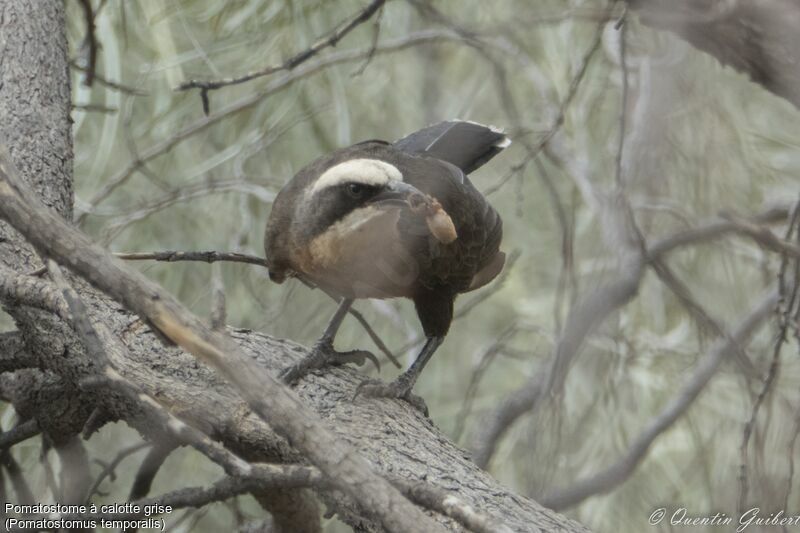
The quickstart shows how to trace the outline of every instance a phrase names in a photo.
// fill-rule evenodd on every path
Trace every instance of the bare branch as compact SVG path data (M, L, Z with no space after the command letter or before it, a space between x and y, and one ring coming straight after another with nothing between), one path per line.
M154 399L138 390L135 386L123 378L110 364L106 354L106 350L115 350L125 355L126 349L101 325L93 326L88 318L88 314L80 298L67 281L55 261L49 260L48 270L61 291L70 311L70 319L81 338L88 353L101 371L96 376L84 379L82 385L86 388L94 386L99 387L106 386L110 383L117 392L127 395L145 411L152 420L157 422L180 442L185 442L190 444L229 473L239 475L245 474L251 470L251 466L200 431L183 422L169 412Z
M386 0L372 0L369 4L353 17L341 23L326 37L317 41L308 48L296 54L282 63L269 66L257 71L251 72L239 77L211 81L191 80L180 85L176 90L183 91L196 88L201 90L201 95L205 100L209 91L215 90L226 86L239 84L284 70L291 70L314 56L323 49L334 46L353 29L370 19L384 4ZM207 104L204 109L208 115Z
M512 533L511 529L500 521L497 517L493 517L479 513L469 505L445 491L426 483L421 482L413 483L400 479L395 479L394 483L399 486L405 495L418 504L452 518L470 531L477 533Z
M118 465L128 457L151 445L146 442L141 442L119 450L113 460L106 464L96 459L95 462L100 463L103 468L96 478L94 482L87 492L85 503L89 503L95 494L101 494L100 490L100 486L105 479L110 478L113 482L116 476L115 472Z
M137 88L128 86L108 79L100 75L95 72L93 76L94 81L98 82L99 84L118 91L122 93L137 96L148 96L147 92ZM81 66L75 61L70 61L69 64L72 68L86 73L88 71L87 67Z
M705 357L698 362L697 366L683 388L650 423L646 429L634 439L623 457L606 469L576 482L570 487L552 492L543 499L547 506L556 509L563 509L576 505L592 495L608 492L625 480L642 460L655 439L670 427L681 416L697 397L714 374L725 357L739 346L746 344L761 324L774 310L777 299L777 292L771 291L742 319L729 338L720 338Z
M575 96L584 78L592 59L599 48L602 41L603 29L606 23L605 19L599 23L593 39L568 87L567 93L559 107L556 117L548 130L535 146L526 145L527 149L527 154L522 160L511 167L510 171L493 185L484 189L483 194L488 196L498 191L515 175L526 167L533 159L537 157L559 131L565 120L567 111Z
M195 487L180 489L152 498L132 500L131 507L136 506L143 510L137 513L132 512L108 514L69 515L65 518L99 519L103 518L116 520L131 519L143 516L145 507L156 505L169 506L173 509L192 507L199 508L214 502L223 501L246 493L258 493L279 488L306 488L310 487L328 489L333 484L314 467L298 465L258 465L251 474L239 477L227 476L207 488ZM477 533L511 533L511 529L498 518L479 513L469 505L447 491L424 482L413 482L394 476L389 480L412 501L421 506L452 518L468 530Z
M84 46L88 47L88 55L84 83L87 86L91 87L95 78L95 74L99 44L96 36L95 15L91 4L91 0L79 0L84 14L84 18L86 25L86 35L84 39Z
M184 261L194 261L211 263L222 261L251 264L268 268L267 260L263 258L239 253L208 251L185 252L177 251L156 252L114 253L116 257L126 260L150 260L171 262ZM351 307L348 311L362 326L376 345L395 367L402 368L401 364L366 320L360 312ZM339 301L335 296L329 295L335 301Z
M214 264L211 270L211 286L212 308L210 319L210 324L213 330L224 330L227 316L226 305L225 289L221 271L218 264Z
M134 501L145 497L149 494L153 481L162 465L176 447L174 443L169 442L165 443L156 443L148 452L146 456L140 465L128 496L128 501Z
M290 390L251 359L226 335L208 330L201 321L173 297L138 272L129 268L45 208L15 175L6 158L0 165L0 215L20 232L42 253L63 262L101 290L105 291L157 327L165 336L216 370L237 388L255 413L292 443L327 475L334 479L338 488L350 495L391 532L421 527L431 531L443 531L442 527L433 521L407 500L393 487L373 472L369 464L347 445L334 437L315 414Z
M718 320L714 319L692 295L690 290L675 275L663 259L653 259L650 264L659 278L672 292L701 328L707 329L717 336L729 337L729 334ZM733 354L735 360L745 372L748 377L756 376L756 370L744 350L736 344Z
M737 509L740 513L744 512L749 490L748 479L748 448L751 436L755 426L760 408L771 390L779 371L781 351L783 346L787 339L787 332L792 313L792 308L796 301L798 288L800 281L800 256L794 256L795 269L794 276L789 273L791 254L784 252L778 275L778 307L777 311L779 324L770 365L766 374L763 379L762 387L752 406L751 414L743 429L740 447L740 454L741 460L739 482L739 495L737 505ZM734 221L739 227L744 226L746 232L760 242L764 240L771 242L777 241L792 246L790 240L796 230L798 243L800 243L800 199L794 205L783 242L765 228L756 226L746 221Z
M92 196L83 212L76 217L76 222L81 223L96 206L107 198L137 172L143 164L168 152L183 141L225 119L233 115L247 110L260 103L267 97L291 86L294 82L319 72L328 67L357 60L364 57L369 53L369 49L342 50L328 55L314 62L310 62L298 68L291 73L273 81L264 90L236 101L217 112L190 124L170 137L142 151L139 159L131 162L124 168L106 180L104 185ZM460 42L464 40L451 32L427 30L409 34L407 36L382 43L373 51L376 55L398 51L425 44L450 41Z
M268 268L268 264L266 259L260 257L231 252L203 251L162 251L160 252L137 252L115 253L114 256L121 259L134 261L151 260L167 262L188 261L194 261L212 263L219 261L236 262L241 263L252 264Z
M0 450L4 450L39 434L41 430L40 430L38 422L34 419L30 419L1 434L0 435Z
M680 231L653 243L648 249L648 257L658 257L670 252L674 249L689 245L697 245L733 233L737 233L737 226L733 221L717 218L699 224L695 227L684 231ZM770 207L762 212L750 217L750 221L755 224L773 224L786 220L789 215L789 204L783 204Z
M669 30L699 49L708 53L724 64L746 74L756 83L800 108L800 75L796 67L800 45L800 36L796 30L800 22L800 6L792 0L778 0L767 2L749 2L745 1L725 2L709 2L702 0L627 0L627 4L637 13L644 24L657 29Z
M114 107L107 106L96 104L72 104L72 109L87 112L97 112L107 114L111 114L115 113L119 110Z
M750 237L762 246L768 249L781 254L785 254L796 259L800 259L800 245L779 238L774 233L764 226L758 225L733 215L728 214L723 216L732 223L735 231Z
M554 365L567 365L577 353L586 335L610 313L622 306L634 296L645 270L644 265L634 261L617 279L578 300L571 311L554 354L545 365L550 375L557 370ZM508 395L495 410L486 416L483 423L479 424L471 446L474 460L481 466L487 465L500 439L511 425L521 416L535 407L544 392L550 378L545 379L545 372L539 371L524 386ZM689 230L678 232L653 243L644 253L647 262L651 262L680 247L696 244L737 232L737 226L733 222L716 219ZM788 206L777 206L768 209L750 219L759 223L772 223L785 220L789 212Z
M10 449L6 448L0 455L0 464L2 464L9 476L9 479L13 488L18 502L23 505L32 505L36 502L36 498L34 497L29 485L23 474L19 465L12 455Z

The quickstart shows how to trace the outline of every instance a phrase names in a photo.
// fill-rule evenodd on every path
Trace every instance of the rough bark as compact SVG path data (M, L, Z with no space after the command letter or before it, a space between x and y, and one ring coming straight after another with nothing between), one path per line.
M404 403L391 400L351 400L354 388L363 378L352 370L340 369L321 376L311 376L296 387L304 402L318 413L341 440L352 446L379 472L430 483L446 489L481 512L496 516L516 531L583 531L587 529L505 489L477 466L426 419ZM59 0L0 0L0 117L0 142L8 148L13 162L28 185L49 206L69 221L72 203L70 105L63 6ZM178 348L167 348L140 320L84 284L77 284L95 322L103 321L126 345L131 357L116 358L113 363L124 377L182 417L249 460L296 461L303 458L251 411L240 395L218 375ZM55 442L71 443L93 413L102 407L102 419L122 418L147 435L159 435L161 428L151 426L130 398L102 388L84 392L79 386L83 378L94 375L97 370L74 333L58 314L46 310L57 298L44 283L40 308L7 298L2 303L15 319L20 333L3 336L6 345L34 360L38 368L3 374L0 385L4 397L10 397L21 416L33 418ZM293 343L242 330L228 330L246 355L273 372L305 354L306 349ZM9 227L0 223L0 262L21 274L29 272L40 264L31 248ZM380 526L369 520L350 498L338 492L328 491L321 495L330 508L359 531L381 531ZM461 529L454 521L437 515L436 520L453 530Z
M643 23L654 28L671 31L697 48L710 54L722 63L748 75L753 81L800 108L800 10L800 4L793 0L677 0L628 0L628 5L636 12Z
M405 403L392 400L351 402L354 389L363 377L348 369L337 369L323 375L313 375L299 384L297 389L304 401L329 422L339 436L355 447L379 470L413 480L425 480L450 491L480 511L500 518L515 531L583 531L582 527L542 508L531 500L515 495L474 464L466 452L453 444L429 421ZM139 334L136 339L134 357L142 358L121 368L123 375L133 377L153 392L160 391L164 399L185 416L204 424L212 423L221 440L250 459L294 456L271 430L251 413L241 399L205 367L197 366L189 356L176 350L167 357L159 357L163 371L151 372L153 353L145 347L156 339L149 335ZM288 341L281 341L257 333L238 330L231 332L244 351L269 368L275 370L305 354L305 348ZM361 521L354 510L333 501L329 495L326 500L342 513L350 524L368 526ZM176 374L183 378L177 384L171 376Z
M0 145L6 147L11 160L44 203L69 220L72 215L73 196L70 79L66 60L68 47L63 26L64 6L62 2L1 0L0 5L0 136ZM80 432L83 422L91 410L90 402L71 384L58 375L33 369L2 375L3 390L15 398L15 407L22 416L39 418L43 428L51 428L54 443L67 442L71 436ZM65 339L65 327L39 311L22 306L7 309L17 322L17 326L29 352L36 352L32 347L42 342L50 353L67 353L69 343ZM20 272L29 272L41 265L32 247L4 222L0 221L0 262Z

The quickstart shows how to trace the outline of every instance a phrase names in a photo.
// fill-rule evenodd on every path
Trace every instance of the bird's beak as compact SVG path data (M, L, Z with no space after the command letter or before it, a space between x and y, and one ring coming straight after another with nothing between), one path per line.
M426 196L414 186L401 181L391 181L386 185L384 189L372 198L370 204L381 206L407 206L409 198L415 195Z

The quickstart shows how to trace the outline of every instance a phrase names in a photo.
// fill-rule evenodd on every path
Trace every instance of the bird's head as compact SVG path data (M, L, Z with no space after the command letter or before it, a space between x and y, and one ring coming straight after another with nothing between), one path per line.
M409 198L416 195L423 196L419 189L403 181L403 175L397 167L385 161L377 159L358 158L345 160L327 168L304 189L297 208L295 220L307 225L306 230L310 235L317 235L338 224L346 224L349 229L354 229L378 217L407 206Z

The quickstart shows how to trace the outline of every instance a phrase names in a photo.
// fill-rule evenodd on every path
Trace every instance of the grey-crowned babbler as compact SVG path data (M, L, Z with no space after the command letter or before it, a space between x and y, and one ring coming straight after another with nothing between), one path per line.
M411 391L420 372L443 341L453 319L454 300L458 294L477 289L495 278L503 268L505 254L500 251L503 224L499 215L466 176L511 144L509 138L500 130L468 121L454 120L434 124L392 143L378 140L365 141L322 156L300 170L276 196L266 228L265 248L270 278L279 284L289 277L297 277L320 288L341 301L324 334L306 358L283 372L284 379L292 382L310 369L349 359L353 352L340 353L333 350L333 339L354 298L408 298L413 301L427 341L412 365L391 384L369 379L359 387L360 394L412 399Z

